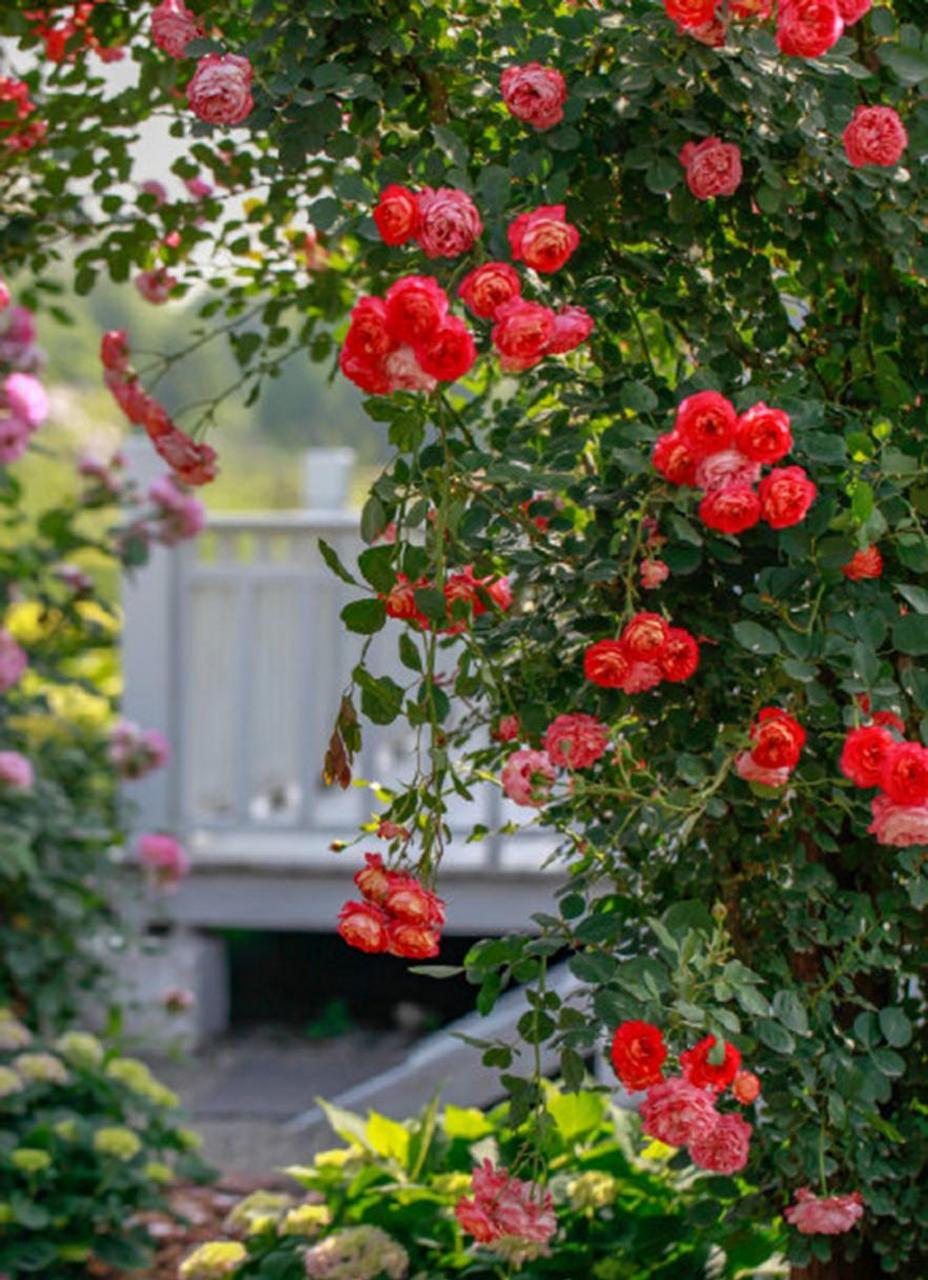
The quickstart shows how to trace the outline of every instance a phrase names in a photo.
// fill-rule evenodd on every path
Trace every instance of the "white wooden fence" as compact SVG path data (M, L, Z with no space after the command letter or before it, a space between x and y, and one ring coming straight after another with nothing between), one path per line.
M330 573L317 548L322 536L350 566L360 548L357 514L340 509L213 516L200 539L169 551L157 550L150 565L124 588L125 715L144 727L164 730L174 747L171 766L130 789L141 829L169 829L184 838L194 867L170 906L174 921L200 930L226 927L328 931L349 891L363 849L379 846L373 837L358 849L335 855L332 840L352 839L379 807L369 787L325 787L321 762L341 697L360 646L338 619L342 605L359 594ZM441 893L449 901L448 933L500 932L525 923L531 912L550 908L553 875L541 869L552 839L538 832L505 838L493 833L511 817L523 821L527 811L511 807L493 786L481 785L474 805L453 797L450 823L458 833L442 871ZM391 787L410 777L412 740L401 724L388 727L364 726L364 751L355 768L356 776ZM408 679L396 656L397 623L391 623L375 640L367 663L373 671ZM153 473L147 442L139 442L130 462L142 483ZM492 833L478 843L466 843L464 836L479 821Z

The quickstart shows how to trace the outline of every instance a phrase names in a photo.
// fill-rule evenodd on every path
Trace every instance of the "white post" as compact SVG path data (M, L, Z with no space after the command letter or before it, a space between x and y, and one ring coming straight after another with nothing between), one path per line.
M133 823L137 830L176 829L181 820L178 788L181 721L177 699L176 642L179 604L177 550L152 546L148 564L130 574L124 574L122 586L123 622L122 644L123 716L143 729L159 729L170 741L172 753L170 763L143 780L126 784L125 795L136 811ZM147 438L133 435L126 443L127 472L144 494L151 482L166 471Z
M314 510L347 510L351 496L351 481L356 458L356 451L348 447L322 447L306 450L303 459L303 502L305 507Z

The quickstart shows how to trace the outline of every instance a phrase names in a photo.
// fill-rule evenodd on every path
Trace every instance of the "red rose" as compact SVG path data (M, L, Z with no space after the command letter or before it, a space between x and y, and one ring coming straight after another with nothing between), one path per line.
M397 345L390 333L387 324L387 313L384 301L373 296L362 296L355 305L351 313L349 328L345 340L344 349L355 357L372 360L385 355Z
M390 873L385 869L381 855L374 853L365 853L365 867L358 871L354 877L354 882L364 897L380 905L384 902L389 884Z
M887 710L875 711L871 718L874 725L896 728L900 735L904 735L905 731L905 723L896 713Z
M789 416L782 410L771 408L761 402L741 414L737 420L735 431L735 445L738 451L753 461L764 464L771 464L779 460L789 452L793 445Z
M421 578L413 583L405 574L399 573L396 578L396 583L388 594L383 598L386 612L389 617L410 621L424 626L428 625L427 619L419 610L415 601L415 591L429 586L427 579Z
M415 346L420 343L427 342L444 321L448 313L448 299L445 292L433 277L412 275L400 279L390 286L384 298L385 321L389 335L395 342Z
M757 720L751 728L750 734L753 744L751 755L755 763L765 769L794 768L798 761L807 736L804 728L791 716L780 708L766 707L760 710Z
M692 451L676 430L659 436L655 443L652 454L652 461L656 469L672 484L692 486L695 482L696 459Z
M519 371L532 367L540 361L546 352L554 330L554 313L548 308L538 303L526 301L520 298L500 306L495 315L496 322L491 333L491 339L500 356L501 368L506 371Z
M839 764L842 774L860 787L869 787L879 785L888 753L897 744L886 728L875 725L850 730L845 740Z
M419 206L417 193L404 186L391 183L382 191L377 205L373 211L373 217L379 233L384 243L394 246L402 244L416 236L419 228Z
M753 1072L741 1070L736 1075L732 1085L732 1092L737 1101L743 1105L751 1105L760 1094L761 1087L759 1078Z
M848 579L856 581L879 578L883 571L883 558L877 546L872 545L865 549L856 551L849 562L842 566L842 572Z
M908 134L898 114L893 108L885 106L858 106L843 134L844 147L849 162L855 167L874 165L886 167L894 165L899 161L908 144Z
M928 801L928 750L917 742L896 743L887 751L879 781L880 788L897 804L909 806L922 806Z
M519 297L521 285L518 273L510 264L501 262L488 262L473 270L465 276L458 290L459 295L474 314L482 318L493 318L500 306Z
M189 10L183 0L162 0L151 13L151 27L154 44L175 59L182 59L185 55L186 46L194 39L202 34L202 27L196 15Z
M836 0L782 0L779 6L776 42L782 52L789 55L810 58L820 57L835 45L841 36L844 26Z
M555 315L552 335L547 348L547 354L562 354L573 350L585 342L594 328L594 321L585 309L577 306L567 306L561 308Z
M573 770L589 767L603 755L607 747L609 738L608 729L594 716L579 713L559 715L548 727L542 744L550 759L557 765Z
M642 611L632 617L621 633L620 642L627 656L634 661L657 661L666 648L669 637L669 626L660 615L652 612Z
M560 122L564 118L563 105L567 97L567 90L564 76L557 70L534 62L522 66L508 68L501 75L500 86L503 99L510 113L537 130L545 130Z
M668 1054L661 1030L652 1024L639 1020L623 1022L615 1031L611 1049L611 1061L618 1078L628 1091L637 1091L659 1083L663 1080L662 1066Z
M723 1060L717 1064L712 1062L709 1055L716 1046L716 1036L709 1035L679 1056L684 1078L696 1087L709 1088L716 1092L722 1092L732 1083L741 1065L741 1055L738 1049L725 1041Z
M695 28L711 22L714 17L719 0L664 0L664 5L668 16L681 28Z
M631 664L620 641L612 639L606 639L597 642L587 648L584 654L584 673L587 680L605 688L621 688L630 672Z
M773 529L780 529L796 525L804 519L817 494L817 488L802 467L795 466L784 468L774 468L760 483L758 490L763 518Z
M387 926L387 949L391 955L411 959L429 959L439 955L439 935L436 930L426 927L401 921L390 921Z
M707 527L728 534L741 533L757 524L761 515L761 501L756 492L747 485L737 484L708 492L698 507L699 517Z
M731 1175L744 1169L748 1160L752 1126L737 1114L725 1114L720 1116L717 1123L707 1134L698 1136L688 1146L689 1156L698 1167L718 1174Z
M867 13L872 5L872 0L836 0L839 13L846 26L852 25Z
M347 902L341 909L338 920L337 932L349 945L369 953L379 953L387 950L388 940L387 928L388 924L387 917L379 907L369 902Z
M213 481L218 473L217 451L207 444L195 441L179 428L169 425L169 429L155 436L149 431L158 454L171 468L179 480L191 486L199 486Z
M252 69L248 59L232 54L208 54L201 58L187 88L188 102L195 115L209 124L235 125L245 121L254 106L251 93Z
M669 627L666 648L657 656L657 662L665 679L672 682L681 682L690 678L698 668L700 657L699 646L694 636L685 629L678 627Z
M445 903L432 892L421 885L415 877L395 872L388 873L386 893L383 902L384 908L389 915L405 923L417 925L436 926L443 925L445 918Z
M727 448L732 444L737 421L737 417L733 404L716 391L701 391L683 400L677 408L674 430L695 458L699 460L707 455Z
M684 1146L708 1135L718 1122L719 1117L712 1098L706 1090L695 1086L683 1077L675 1076L649 1087L647 1096L640 1108L642 1131L645 1135L672 1146Z
M697 198L703 200L713 197L733 195L740 184L742 177L741 153L738 145L722 142L718 137L711 137L697 144L688 141L679 154L680 163L685 167L687 184L692 194Z
M127 340L127 334L125 330L115 330L104 333L101 340L100 356L104 369L112 372L127 373L129 362L129 352Z
M579 244L579 234L574 226L565 220L565 205L540 206L532 212L520 214L509 227L508 236L512 253L514 259L524 261L527 266L542 273L553 273L560 269L568 260Z
M370 358L355 354L347 347L343 347L339 357L339 366L343 374L364 391L372 395L387 394L393 387L392 380L385 370L383 357Z
M417 359L424 372L442 381L453 382L463 376L472 368L477 356L476 348L472 334L463 320L451 314L436 332L422 345L416 348Z

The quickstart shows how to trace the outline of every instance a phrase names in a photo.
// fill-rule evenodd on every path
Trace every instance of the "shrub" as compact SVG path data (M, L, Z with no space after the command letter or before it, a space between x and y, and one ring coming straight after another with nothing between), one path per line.
M0 1010L0 1271L14 1276L35 1273L61 1280L86 1275L91 1259L128 1272L144 1265L150 1254L148 1237L137 1216L141 1211L165 1207L160 1190L178 1177L202 1178L209 1172L196 1154L197 1137L181 1127L176 1094L157 1081L141 1061L117 1056L114 1049L88 1033L70 1030L52 1041L35 1037L7 1010Z
M305 1189L305 1199L262 1193L248 1197L229 1215L229 1234L241 1235L248 1259L231 1274L272 1280L298 1280L306 1275L351 1276L351 1280L426 1275L488 1277L500 1274L501 1254L476 1244L457 1222L454 1206L471 1194L471 1172L484 1159L510 1166L526 1155L527 1127L511 1127L508 1103L488 1112L432 1103L415 1119L402 1124L373 1111L366 1120L336 1107L326 1108L333 1127L347 1145L317 1154L311 1166L287 1170ZM703 1206L698 1210L693 1178L678 1173L669 1148L653 1142L638 1156L637 1122L631 1114L613 1108L604 1093L588 1089L567 1095L550 1086L546 1096L543 1155L552 1173L550 1185L559 1225L548 1252L527 1260L520 1273L526 1277L590 1275L598 1280L688 1280L702 1273L711 1259L718 1278L742 1274L772 1257L779 1238L772 1230L745 1228L733 1232L718 1225L719 1213L747 1190L739 1181L717 1177L699 1179ZM188 1258L190 1277L229 1274L208 1269L208 1254ZM709 1194L717 1201L714 1215L704 1211Z

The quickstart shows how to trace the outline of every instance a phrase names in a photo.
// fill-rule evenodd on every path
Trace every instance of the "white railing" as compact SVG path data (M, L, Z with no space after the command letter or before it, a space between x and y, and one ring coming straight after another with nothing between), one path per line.
M171 767L132 788L141 826L172 829L184 836L195 870L175 900L175 917L190 924L288 928L330 927L361 853L332 854L332 840L352 839L379 807L369 787L327 787L322 778L322 759L340 701L362 643L344 630L339 611L358 592L333 576L319 555L318 540L323 537L350 567L360 547L357 514L336 509L214 516L198 541L155 553L151 564L125 589L125 711L130 720L165 731L174 746ZM451 903L449 929L464 932L511 928L550 904L551 876L539 874L552 839L540 833L504 838L494 832L511 817L523 821L526 813L507 804L496 787L481 784L471 805L455 795L449 802L454 839L445 867ZM364 724L364 749L354 768L356 777L395 787L411 776L413 741L401 722L387 728ZM375 638L367 661L371 671L409 680L396 655L397 622ZM492 833L480 842L466 843L466 834L479 821ZM149 458L135 450L133 464L140 479Z

